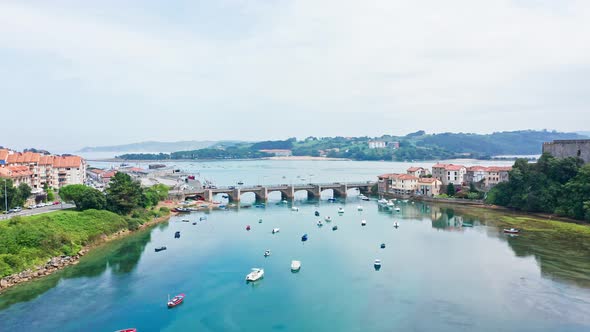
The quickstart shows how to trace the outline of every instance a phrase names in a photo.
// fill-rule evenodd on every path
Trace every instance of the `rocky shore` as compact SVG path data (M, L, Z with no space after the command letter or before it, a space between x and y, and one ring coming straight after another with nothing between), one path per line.
M0 293L5 290L13 286L49 275L69 266L78 264L79 260L93 248L113 240L123 237L132 233L133 232L126 229L123 229L110 235L103 235L100 239L93 243L82 248L76 255L70 256L65 256L65 255L53 257L44 264L36 267L32 269L28 269L21 272L4 277L0 281ZM141 225L138 230L144 229L150 226L169 219L170 215L158 218L156 218Z

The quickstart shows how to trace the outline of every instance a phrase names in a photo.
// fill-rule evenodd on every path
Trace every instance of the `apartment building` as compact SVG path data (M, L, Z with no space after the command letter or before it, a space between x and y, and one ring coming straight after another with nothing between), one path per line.
M10 178L14 180L18 179L19 183L27 183L31 188L33 193L42 191L45 185L51 188L59 188L65 185L74 184L84 184L86 173L86 163L84 159L78 156L67 155L63 156L51 155L44 155L39 153L29 152L22 153L6 149L0 149L0 170L0 176ZM29 171L25 172L25 168Z

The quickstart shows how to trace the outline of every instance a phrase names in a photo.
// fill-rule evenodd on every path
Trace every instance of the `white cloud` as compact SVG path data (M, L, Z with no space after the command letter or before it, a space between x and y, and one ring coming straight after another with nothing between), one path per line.
M514 108L513 123L523 127L573 129L580 124L566 120L529 119L531 110L558 115L560 111L578 112L590 102L590 95L553 86L556 71L561 84L567 85L570 78L576 85L588 86L590 79L567 70L574 67L586 71L590 66L590 3L586 1L559 1L514 0L478 1L473 0L427 1L301 1L227 1L208 6L207 2L183 7L182 20L169 15L159 17L157 9L118 8L119 16L107 11L102 16L81 7L52 6L44 3L35 6L16 2L0 4L0 48L45 60L44 84L75 84L104 108L117 108L107 100L114 96L140 100L153 106L181 116L190 110L208 120L212 116L203 110L235 112L261 111L271 115L281 108L306 113L375 113L390 118L409 120L419 114L426 130L457 128L452 116L491 120L462 124L466 131L489 131L511 127L504 122L493 122L495 112ZM205 18L210 11L212 27L187 20L192 16ZM347 123L340 127L353 133L357 123ZM313 125L302 135L319 134ZM11 63L4 66L26 67L25 63ZM581 113L582 120L590 123L590 115Z

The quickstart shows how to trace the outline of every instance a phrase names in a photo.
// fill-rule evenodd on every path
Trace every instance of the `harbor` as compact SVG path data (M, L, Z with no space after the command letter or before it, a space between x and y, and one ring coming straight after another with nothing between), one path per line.
M590 326L590 286L588 256L563 257L560 252L580 245L541 237L530 232L514 236L505 233L495 217L477 216L426 203L400 200L394 203L401 211L384 209L374 198L367 202L351 194L345 199L297 200L286 204L274 199L263 208L183 213L162 224L114 242L83 257L80 262L49 277L15 287L0 295L0 317L4 327L41 331L115 330L132 325L139 331L212 330L236 331L256 329L267 331L279 327L286 331L317 330L347 330L382 331L393 325L403 328L414 326L426 330L456 331L458 324L471 330L555 331L565 326L574 332ZM264 278L247 284L245 278L252 268L264 269ZM167 297L184 293L183 304L168 310ZM544 304L535 308L525 305L529 300ZM94 309L103 306L113 308L107 312ZM318 227L318 219L329 227ZM443 307L447 315L437 315ZM308 319L292 320L293 315ZM163 245L167 250L156 252Z

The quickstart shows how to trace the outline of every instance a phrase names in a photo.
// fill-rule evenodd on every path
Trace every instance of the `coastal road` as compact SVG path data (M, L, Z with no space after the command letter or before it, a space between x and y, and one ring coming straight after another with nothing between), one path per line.
M4 214L0 214L0 220L4 220L9 219L15 216L28 216L41 214L50 212L57 211L64 209L73 208L75 207L75 205L66 203L62 203L57 205L52 205L39 208L31 209L24 209L20 212L16 213Z

